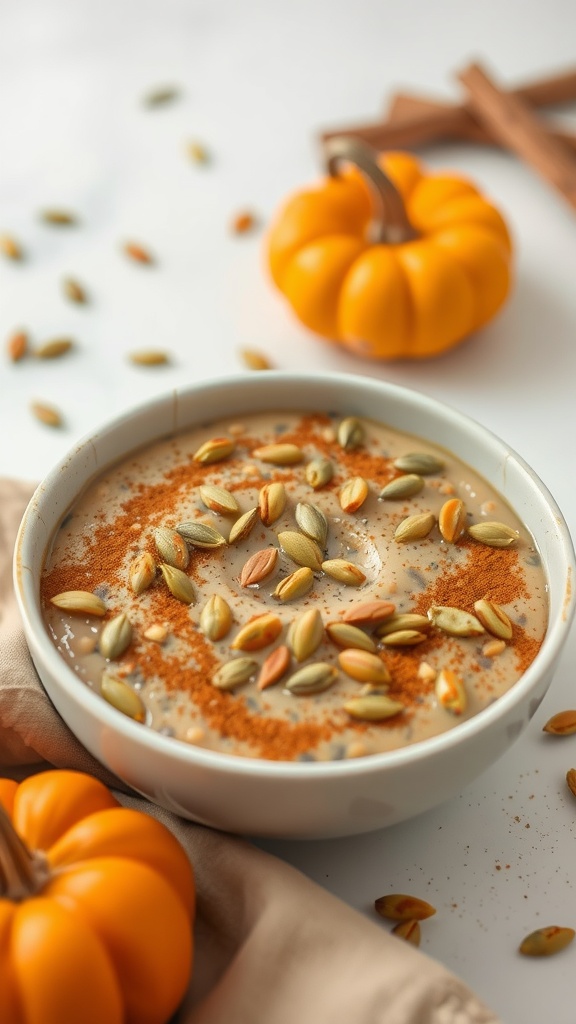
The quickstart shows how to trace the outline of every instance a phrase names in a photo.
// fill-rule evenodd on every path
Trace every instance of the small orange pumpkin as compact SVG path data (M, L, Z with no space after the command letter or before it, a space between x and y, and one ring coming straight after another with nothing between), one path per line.
M503 218L469 181L454 175L428 173L412 154L392 151L379 156L353 138L331 139L327 148L329 177L313 190L298 193L281 209L268 235L268 262L273 280L303 324L321 336L337 342L363 356L378 359L423 359L446 351L489 321L504 303L511 285L511 241Z
M72 771L52 770L30 777L20 784L0 778L0 1019L3 1024L165 1024L177 1008L187 988L193 960L192 924L195 902L193 873L184 850L166 827L149 815L121 807L105 786L90 776Z

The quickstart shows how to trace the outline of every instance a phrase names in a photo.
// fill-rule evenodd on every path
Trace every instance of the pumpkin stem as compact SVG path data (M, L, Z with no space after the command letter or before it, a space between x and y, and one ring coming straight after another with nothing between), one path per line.
M396 187L378 164L376 151L367 145L352 137L338 136L325 140L324 149L328 171L333 176L337 176L339 164L345 162L353 164L368 180L375 203L375 217L373 227L373 241L391 244L398 244L416 238L418 234L409 222L403 200Z
M0 804L0 897L18 901L25 899L39 891L49 877L49 872L46 859L42 853L30 851L15 830L4 808Z

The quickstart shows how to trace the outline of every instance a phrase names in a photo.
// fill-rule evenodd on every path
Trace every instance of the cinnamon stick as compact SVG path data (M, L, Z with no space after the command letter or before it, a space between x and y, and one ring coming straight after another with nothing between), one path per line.
M576 157L563 142L551 136L523 98L506 92L491 78L480 64L472 63L456 76L467 90L469 103L479 120L496 139L526 162L545 180L556 188L572 207L576 209Z
M497 142L484 126L480 124L466 104L457 105L438 101L422 96L400 92L391 97L387 112L388 124L398 125L402 123L407 129L411 122L417 123L421 118L434 116L436 125L442 132L438 139L454 138L484 144L497 144ZM566 143L571 149L576 150L576 135L559 129L549 122L545 121L548 131L555 137ZM574 91L571 99L576 99L576 72L573 83ZM527 88L513 91L515 95L530 91ZM437 116L441 114L446 118L441 122ZM532 103L533 107L539 105Z

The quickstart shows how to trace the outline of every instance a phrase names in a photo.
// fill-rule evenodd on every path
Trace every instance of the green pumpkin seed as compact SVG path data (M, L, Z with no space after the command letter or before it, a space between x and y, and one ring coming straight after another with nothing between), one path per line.
M401 500L412 497L419 493L424 488L424 480L419 474L407 474L398 477L389 482L381 491L379 496L380 500Z
M332 480L334 473L334 468L332 462L326 458L316 458L306 466L305 475L308 483L315 491L323 487Z
M404 705L384 694L369 694L351 699L344 704L344 708L351 717L362 720L374 721L385 720L401 713L404 709Z
M226 545L226 538L213 527L207 524L195 521L180 523L176 528L177 533L181 535L188 544L201 549L216 549Z
M438 474L445 468L444 462L435 455L428 453L414 452L416 453L407 453L395 459L393 463L394 467L404 473L413 474L417 474L422 476Z
M337 437L339 445L346 450L350 450L363 446L365 439L365 431L360 421L355 417L350 416L340 422L337 432Z
M161 563L160 567L163 577L170 592L175 598L185 604L193 604L195 601L195 590L192 582L185 572L166 563Z
M121 656L129 645L132 639L132 626L126 614L122 612L105 624L101 632L99 639L99 650L103 657L110 660L114 660Z
M140 697L128 684L110 673L105 671L102 676L100 687L102 696L108 703L128 717L140 723L144 723L146 719L146 708Z
M295 514L296 521L300 529L305 535L313 540L323 549L326 545L328 530L328 521L323 511L315 505L305 502L299 502L296 507Z
M499 548L506 548L518 542L520 533L505 524L497 522L482 522L468 526L468 534L474 539L488 546Z
M290 676L285 685L285 689L290 693L296 696L305 696L312 695L322 692L332 686L338 677L338 670L333 666L327 663L318 662L306 666Z
M278 534L278 538L282 548L287 556L298 565L305 566L314 571L320 571L322 564L322 552L317 543L310 538L303 534L295 531L283 531Z

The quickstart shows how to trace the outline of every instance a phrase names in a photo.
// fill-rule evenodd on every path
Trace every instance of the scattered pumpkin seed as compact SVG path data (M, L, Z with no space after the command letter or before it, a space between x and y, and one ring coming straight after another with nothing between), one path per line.
M463 500L456 498L452 498L445 502L440 510L438 521L439 528L442 538L449 543L456 543L466 528L467 516L466 510Z
M482 522L468 526L468 534L474 539L488 546L499 548L506 548L518 542L519 536L518 532L505 524L497 522Z
M506 648L506 644L504 640L492 639L483 645L482 650L483 656L491 659L501 654Z
M287 636L287 642L298 662L304 661L314 653L323 641L324 635L324 626L320 612L316 607L307 610L290 624Z
M279 582L272 596L276 599L283 603L288 603L292 601L297 600L306 595L312 589L314 582L314 576L312 570L307 567L301 567Z
M145 95L143 99L143 104L147 107L152 108L165 105L176 100L179 96L179 90L172 86L162 86L153 90Z
M252 455L255 458L266 463L282 466L297 464L301 462L304 456L302 451L296 444L287 443L275 443L259 447L253 450Z
M194 461L204 464L210 464L221 461L229 457L235 451L235 443L232 439L224 437L210 439L202 444L193 455Z
M226 545L226 539L220 532L210 525L196 521L192 521L178 524L176 531L183 537L186 542L194 547L207 550L216 549Z
M24 255L23 250L20 244L13 236L5 234L0 234L0 251L5 257L14 261L18 261L22 260Z
M407 453L395 459L393 463L394 467L404 473L413 474L417 474L422 476L439 474L445 467L444 462L436 456L430 453L414 452L416 453Z
M154 581L156 574L156 564L152 555L148 552L143 552L134 559L129 568L129 577L130 585L135 595L139 595L145 591Z
M190 159L197 163L202 164L208 163L210 158L207 150L200 142L192 141L187 144L187 153Z
M238 503L234 495L227 489L209 484L199 486L199 491L201 499L204 505L212 511L222 515L237 515L240 510Z
M352 718L370 721L382 721L400 714L404 709L404 705L384 694L369 694L351 699L344 704L344 709Z
M315 458L306 467L305 474L307 482L313 489L317 490L323 487L332 480L334 473L333 463L328 458Z
M214 594L208 600L201 611L200 618L200 627L202 631L211 641L215 642L224 638L230 631L232 624L232 612L226 600L220 595Z
M458 674L449 669L442 669L436 677L435 688L436 697L440 705L445 709L455 715L459 715L463 713L467 705L467 695L463 681Z
M63 425L63 421L62 414L55 407L39 402L32 402L30 408L35 418L44 424L51 427L59 427Z
M299 502L296 507L295 512L296 521L301 531L308 537L317 543L320 548L324 549L326 545L328 530L328 521L323 511L315 505L307 502Z
M282 631L282 622L278 616L272 613L264 613L251 620L238 633L230 645L233 650L251 651L260 650L276 640Z
M576 710L571 709L560 712L549 718L543 727L543 731L555 735L564 736L576 733Z
M62 282L62 286L65 297L78 304L85 304L87 301L87 295L84 288L73 278L65 277Z
M487 599L482 599L474 602L474 609L479 620L488 632L499 639L508 640L512 639L513 633L513 629L511 621L505 611L496 603Z
M232 544L247 538L258 518L259 510L256 506L242 515L233 525L230 531L228 543Z
M129 241L123 244L123 251L125 255L135 262L145 265L151 265L154 263L154 259L150 251L140 244L138 243Z
M241 571L239 579L242 587L254 586L258 584L272 573L276 567L278 559L278 549L274 547L269 547L258 551L248 558Z
M257 689L261 691L266 689L281 680L288 670L291 662L291 656L289 648L285 645L281 645L272 651L263 662L257 682Z
M262 523L266 526L271 526L274 522L278 520L284 511L286 505L287 497L286 491L283 483L279 481L275 481L266 484L260 489L259 496L259 512Z
M422 921L434 915L437 911L431 904L419 898L404 894L388 894L376 900L374 906L378 915L386 919L396 921Z
M353 648L370 652L375 653L377 648L375 643L372 639L365 631L350 623L344 622L332 622L327 624L326 629L327 634L334 643L341 648Z
M155 643L160 644L164 643L168 636L168 628L161 624L152 624L143 633L144 638Z
M313 695L322 692L332 686L338 677L338 672L335 666L326 663L319 662L303 667L290 676L285 685L285 689L290 693L296 696L304 696Z
M358 566L346 560L337 558L324 561L321 564L322 571L332 578L346 585L353 586L360 586L366 581L366 576Z
M36 347L34 354L37 358L44 359L48 359L57 358L69 352L73 346L73 339L65 338L55 338Z
M407 474L394 478L380 491L379 500L401 500L412 497L419 493L424 488L424 480L419 474Z
M418 513L410 516L404 519L398 526L395 531L394 538L398 543L408 543L426 538L430 533L436 522L436 517L431 513Z
M165 365L170 362L170 358L168 354L165 350L155 349L146 349L144 350L136 350L128 353L128 357L129 361L138 366L154 366Z
M469 613L457 608L449 606L431 606L428 610L428 617L433 625L452 636L468 637L479 636L485 633L484 627L478 618Z
M345 481L341 489L339 495L340 506L344 512L351 514L357 511L363 504L367 498L369 493L369 489L368 484L362 476L357 476Z
M191 580L184 571L180 569L163 562L159 567L162 573L163 577L170 592L176 599L185 604L191 604L195 603L195 590Z
M392 615L387 619L377 628L376 632L379 637L383 637L389 634L405 631L417 631L421 633L429 632L431 628L431 623L427 616L422 615L415 613L403 613Z
M371 627L380 626L394 614L395 610L395 605L391 602L383 600L374 600L354 605L345 612L342 617L343 621L359 626L363 625Z
M549 926L537 929L528 935L519 946L519 952L524 956L542 957L549 956L559 952L568 946L573 940L576 934L575 930L569 927Z
M27 333L21 329L11 334L6 343L6 348L8 356L12 362L18 362L27 354L29 342Z
M52 604L59 608L68 612L76 614L93 615L99 617L105 616L106 610L106 606L103 600L95 594L90 592L79 590L60 592L50 599Z
M104 625L99 638L99 650L103 657L112 660L119 658L125 651L131 643L133 630L130 621L125 613L120 613Z
M67 210L54 208L49 208L40 212L40 219L48 224L56 226L71 226L77 224L77 218L75 214Z
M389 671L383 660L375 653L362 649L352 647L341 651L338 656L338 663L346 674L357 681L378 684L389 684L391 680Z
M190 557L188 547L183 537L175 530L165 527L156 527L153 532L154 541L158 554L163 562L178 569L184 570L188 567Z
M242 360L249 369L257 371L264 371L272 368L272 364L266 355L254 349L240 349L240 355Z
M566 781L569 788L573 795L576 796L576 769L569 769L566 775Z
M429 639L425 632L418 629L410 629L404 628L402 629L397 629L391 632L379 633L383 644L387 647L406 647L415 646Z
M281 546L286 555L298 565L307 567L314 571L319 571L322 567L322 552L317 543L310 538L303 534L295 531L283 531L278 534L278 538Z
M415 920L400 921L392 928L391 933L415 946L419 947L421 942L421 930L419 922Z
M106 701L129 718L140 723L144 723L146 719L146 708L140 697L127 683L108 672L104 670L100 686L102 695Z
M248 232L256 226L256 217L251 211L241 211L233 217L231 224L231 229L234 234L243 234Z
M351 416L345 418L339 423L337 431L337 439L340 446L346 450L351 450L362 446L365 441L365 430L358 418Z
M218 689L228 691L232 690L245 683L258 671L258 662L248 657L237 657L221 665L213 675L211 679L212 684Z

